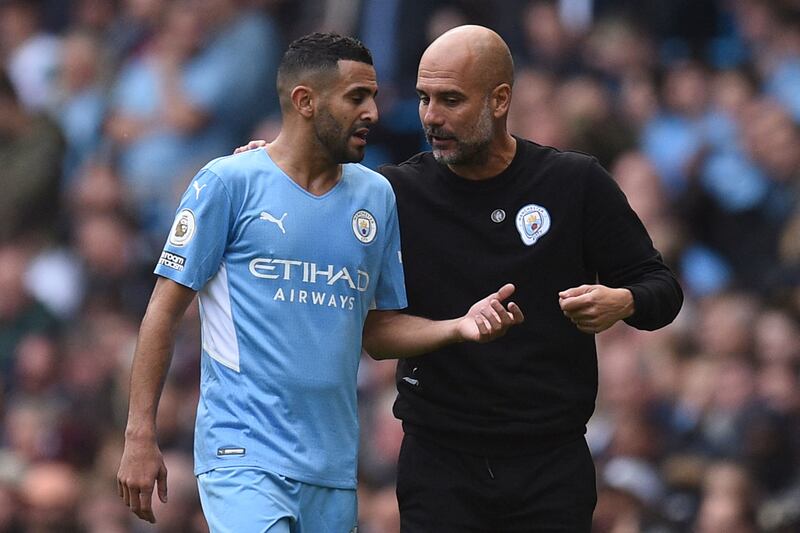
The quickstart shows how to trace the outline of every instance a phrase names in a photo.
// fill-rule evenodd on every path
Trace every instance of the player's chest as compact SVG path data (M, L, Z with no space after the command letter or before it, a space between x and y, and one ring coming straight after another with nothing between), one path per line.
M380 253L386 226L381 213L373 213L374 209L363 208L353 203L330 205L321 202L316 205L286 203L275 200L265 200L245 207L240 214L229 242L229 252L256 257L280 258L290 260L338 265L356 265L360 267L372 264Z

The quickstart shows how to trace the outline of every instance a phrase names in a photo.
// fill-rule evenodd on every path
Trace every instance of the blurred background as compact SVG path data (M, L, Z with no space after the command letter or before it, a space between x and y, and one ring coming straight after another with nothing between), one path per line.
M169 471L170 504L156 506L157 528L135 519L116 495L115 475L122 448L130 363L138 326L155 279L152 272L181 193L202 164L253 138L273 139L280 125L274 83L277 61L290 40L317 29L359 36L373 51L380 84L381 125L371 133L366 165L398 162L425 148L419 124L414 83L418 58L431 40L453 26L476 22L496 29L510 44L517 67L510 131L543 144L593 153L612 172L670 265L679 273L688 299L674 325L650 334L619 325L599 336L600 394L587 436L597 464L599 498L595 516L596 533L664 532L735 533L800 531L800 154L800 0L783 0L0 0L0 505L0 532L206 532L192 473L191 444L199 374L198 310L190 309L181 330L159 410L158 428ZM394 363L363 360L359 376L362 435L359 500L361 533L398 532L393 471L403 431L390 412L394 396Z

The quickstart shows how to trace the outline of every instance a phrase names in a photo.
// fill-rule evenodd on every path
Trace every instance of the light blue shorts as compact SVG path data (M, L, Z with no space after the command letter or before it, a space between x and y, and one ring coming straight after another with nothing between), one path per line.
M329 488L304 483L253 467L222 467L197 475L202 508L212 533L351 533L355 531L357 520L357 498L355 490Z

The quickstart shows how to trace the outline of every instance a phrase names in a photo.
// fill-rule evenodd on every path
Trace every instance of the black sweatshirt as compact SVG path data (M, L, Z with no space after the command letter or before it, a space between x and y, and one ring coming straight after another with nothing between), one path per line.
M594 337L580 332L560 310L558 291L594 282L632 290L636 313L625 321L636 328L654 330L671 322L681 308L683 295L675 276L663 263L648 234L615 182L593 157L573 152L562 152L517 138L517 152L509 167L494 179L467 181L436 162L430 152L419 154L401 164L380 169L392 184L397 197L409 314L445 320L462 315L474 302L511 281L517 288L511 299L521 307L527 319L498 340L482 345L467 342L399 362L397 380L399 394L393 413L402 420L406 432L434 440L445 446L486 455L524 454L581 436L593 411L597 390L597 359Z

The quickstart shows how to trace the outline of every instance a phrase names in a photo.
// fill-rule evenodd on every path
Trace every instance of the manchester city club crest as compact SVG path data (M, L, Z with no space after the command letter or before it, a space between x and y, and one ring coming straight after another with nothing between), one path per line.
M525 245L530 246L535 245L536 241L549 231L551 222L549 213L544 207L534 204L528 204L520 209L516 217L516 226L522 240Z
M353 231L357 239L363 243L368 244L374 240L377 232L377 224L372 214L365 210L359 210L353 215L352 222Z

